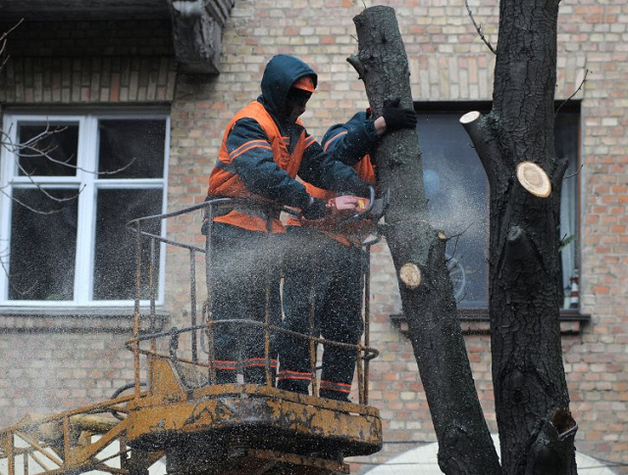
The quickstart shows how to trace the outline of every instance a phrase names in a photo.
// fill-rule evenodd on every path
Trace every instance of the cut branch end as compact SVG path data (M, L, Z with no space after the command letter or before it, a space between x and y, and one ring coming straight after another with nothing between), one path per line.
M537 197L546 198L551 194L552 188L550 180L546 172L538 165L532 162L524 161L517 166L517 178L520 184L530 193Z
M469 124L479 119L481 115L480 112L476 111L472 111L463 115L459 120L459 122L463 125Z
M422 278L422 274L420 268L416 264L412 263L405 263L401 268L399 272L399 276L401 281L409 288L414 289L419 287L421 283Z
M362 80L364 76L365 70L364 71L364 66L357 55L352 55L346 59L356 71L358 73L359 77L358 79Z

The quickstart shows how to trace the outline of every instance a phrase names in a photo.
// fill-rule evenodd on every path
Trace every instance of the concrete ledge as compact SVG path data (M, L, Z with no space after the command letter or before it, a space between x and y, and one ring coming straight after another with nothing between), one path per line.
M490 334L490 324L488 314L488 310L483 309L477 310L459 310L459 318L462 330L464 334ZM560 326L562 335L569 335L580 334L586 324L590 322L590 315L581 314L576 310L561 310L560 315ZM407 336L408 327L404 314L391 314L390 319L399 329L404 336Z
M132 333L133 327L134 311L132 307L111 308L101 307L60 307L56 308L34 307L0 307L0 333L46 333L69 332L84 333L82 332ZM156 312L154 325L156 330L162 330L169 319L169 314L161 309ZM144 310L141 315L143 328L148 328L150 321L150 316Z

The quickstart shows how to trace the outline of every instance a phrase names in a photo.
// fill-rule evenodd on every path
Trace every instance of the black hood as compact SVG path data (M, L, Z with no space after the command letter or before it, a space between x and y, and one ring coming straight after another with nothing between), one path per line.
M317 84L317 75L305 62L293 56L280 54L273 57L266 66L261 83L261 89L262 93L260 100L270 112L282 121L288 117L289 113L287 105L287 97L290 89L293 83L300 78L306 76L312 76L315 88Z

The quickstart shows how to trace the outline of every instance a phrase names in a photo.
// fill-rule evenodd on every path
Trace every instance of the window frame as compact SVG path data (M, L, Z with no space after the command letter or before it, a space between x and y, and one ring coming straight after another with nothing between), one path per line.
M128 307L133 304L133 300L93 300L93 292L95 257L97 193L103 189L162 189L161 213L167 210L168 172L170 145L170 111L164 107L144 108L95 109L84 112L77 110L65 110L43 111L39 109L4 109L3 129L15 144L19 123L42 123L50 122L77 123L79 128L78 139L76 176L54 177L38 176L18 176L15 154L3 146L0 152L0 190L4 190L0 195L0 253L8 253L11 245L12 195L14 189L35 188L34 181L48 189L73 188L80 190L78 201L74 288L73 299L60 301L50 300L9 300L9 279L5 269L0 269L0 308L42 307L61 308L102 307ZM97 176L99 145L99 120L143 120L164 120L165 131L163 176L159 178L125 178L117 179L110 176L102 177ZM160 244L159 272L156 304L163 305L165 292L165 244ZM6 270L10 268L10 255L4 255L3 260ZM161 236L165 238L167 232L166 224L162 223ZM142 299L140 304L146 305L150 302Z
M564 112L578 112L578 118L577 145L576 143L577 155L576 187L576 195L574 199L574 205L577 218L575 246L574 264L581 272L581 253L582 231L581 203L583 198L582 191L582 184L580 171L584 162L584 156L582 146L582 138L584 122L580 101L575 100L568 102L557 100L554 107L559 108ZM442 102L437 101L433 102L414 102L414 108L417 113L437 113L450 114L459 113L461 117L465 112L475 110L485 113L490 112L491 102L481 101ZM488 301L486 307L480 308L464 308L459 306L458 311L459 320L463 323L465 334L484 333L490 332L487 324L489 320ZM559 318L561 322L561 334L577 334L581 332L582 326L590 322L590 315L582 313L580 304L577 308L567 308L561 307L559 311ZM407 331L407 325L404 314L391 314L390 318L400 329L404 335Z

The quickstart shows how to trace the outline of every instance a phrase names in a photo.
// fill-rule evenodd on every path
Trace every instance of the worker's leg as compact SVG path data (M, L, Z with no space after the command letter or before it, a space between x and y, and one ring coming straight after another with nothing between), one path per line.
M281 259L281 252L282 244L280 235L268 235L264 233L256 233L250 244L250 258L247 262L249 272L248 277L248 287L241 288L240 298L247 302L248 318L257 322L278 326L281 322L280 281ZM273 383L277 366L277 354L276 335L269 329L268 334L262 326L250 326L242 335L244 345L243 374L245 383L266 384L267 366Z
M211 272L210 277L212 318L216 321L233 320L246 318L248 303L241 298L242 290L246 284L247 273L238 271L242 250L248 247L249 232L237 227L220 223L213 223L211 233ZM217 383L235 383L237 379L237 369L241 345L242 326L236 323L218 324L212 326L210 338L213 334L214 344L214 362L216 371Z
M362 296L361 251L357 246L345 246L340 243L334 243L333 251L327 255L335 264L332 274L334 278L334 284L330 287L324 309L321 314L321 334L327 340L356 345L363 331L362 310ZM323 356L323 368L321 378L320 397L347 401L351 388L357 356L355 349L329 345L325 345Z
M324 293L326 278L324 271L319 268L319 261L322 250L322 234L291 226L288 230L288 249L284 263L283 307L284 315L283 329L307 335L311 333L316 336L319 334L316 318L321 306L320 296ZM312 371L310 345L306 338L286 335L281 340L279 351L280 370L278 377L278 388L303 393L307 393L312 377ZM314 329L311 328L311 318L314 318Z

